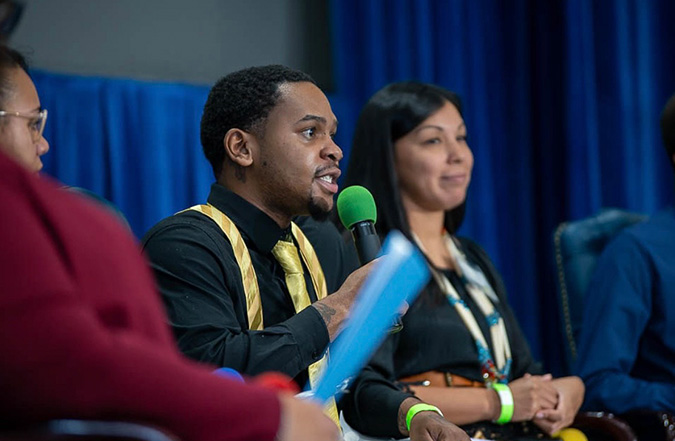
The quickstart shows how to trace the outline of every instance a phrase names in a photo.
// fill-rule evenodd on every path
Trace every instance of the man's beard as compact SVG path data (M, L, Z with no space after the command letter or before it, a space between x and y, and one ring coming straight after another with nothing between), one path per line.
M331 210L327 210L319 205L312 197L310 199L308 206L309 215L315 220L319 222L322 222L328 219Z

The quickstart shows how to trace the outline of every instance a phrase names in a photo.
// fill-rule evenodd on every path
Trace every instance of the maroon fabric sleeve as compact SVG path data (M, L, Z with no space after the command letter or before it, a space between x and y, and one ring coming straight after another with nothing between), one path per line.
M29 175L0 153L0 360L0 413L6 421L27 422L66 417L135 420L162 426L185 440L274 440L280 421L280 404L273 391L229 381L211 374L210 369L184 359L175 348L149 271L132 239L108 214L63 191L45 179Z

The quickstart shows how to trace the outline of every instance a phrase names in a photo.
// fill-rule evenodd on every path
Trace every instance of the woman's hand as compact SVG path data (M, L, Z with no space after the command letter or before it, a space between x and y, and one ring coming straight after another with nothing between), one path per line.
M536 413L533 422L549 435L556 433L562 429L571 425L583 401L585 388L583 383L579 377L565 377L549 381L558 392L558 405L553 409L544 409Z
M514 401L514 411L512 419L515 422L532 420L538 412L555 409L558 404L559 398L559 392L553 385L552 375L548 374L541 376L534 376L526 373L524 376L509 383L509 387L512 393Z

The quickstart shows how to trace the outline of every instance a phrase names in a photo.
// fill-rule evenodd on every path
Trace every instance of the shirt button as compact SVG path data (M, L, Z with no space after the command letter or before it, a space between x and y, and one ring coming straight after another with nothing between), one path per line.
M318 360L319 359L319 355L320 355L317 351L313 351L311 355L314 360Z

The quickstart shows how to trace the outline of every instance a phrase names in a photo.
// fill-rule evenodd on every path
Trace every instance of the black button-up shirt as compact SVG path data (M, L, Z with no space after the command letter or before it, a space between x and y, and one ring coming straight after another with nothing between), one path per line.
M282 229L270 217L242 198L218 184L213 184L208 202L227 215L237 226L248 248L257 278L262 302L264 329L259 331L249 330L245 296L240 269L235 259L231 244L222 231L212 220L200 213L190 210L165 219L153 227L145 236L142 243L156 276L172 327L180 348L185 354L197 360L233 368L242 373L253 375L268 371L278 371L294 377L302 387L307 379L306 368L321 357L330 340L325 323L316 309L310 307L296 314L286 285L284 271L270 252L277 241L288 234L290 229ZM323 247L329 251L344 245L333 225L318 226L310 220L311 228L303 228L311 242L328 230L328 242L334 241L335 246L323 244L316 249L323 268L329 270L326 275L329 293L337 289L352 266L340 258L344 253L320 252ZM309 273L305 267L306 284L311 301L317 301Z

